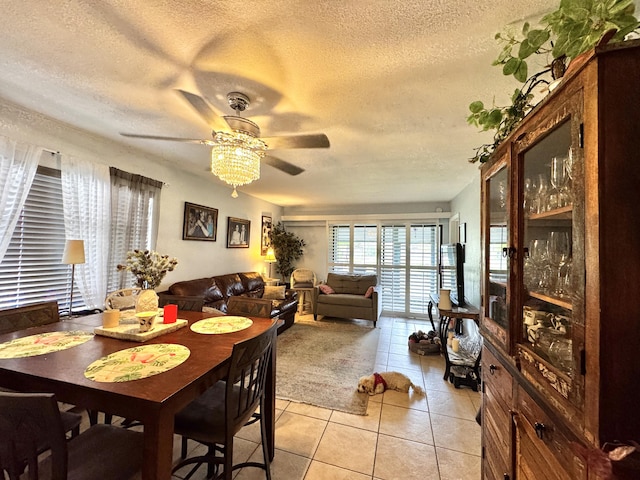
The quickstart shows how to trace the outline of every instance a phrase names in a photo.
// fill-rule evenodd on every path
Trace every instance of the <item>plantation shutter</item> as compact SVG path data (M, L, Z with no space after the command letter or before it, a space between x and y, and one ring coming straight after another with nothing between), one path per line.
M350 267L351 249L351 240L350 225L330 225L329 228L330 232L329 251L329 270L333 272L348 272Z
M362 274L375 274L377 271L377 225L354 225L354 232L353 251L352 272Z
M387 225L381 227L380 283L382 291L382 309L387 311L396 312L404 312L406 309L406 290L407 236L405 225Z
M410 301L409 308L409 312L425 314L428 313L428 304L430 300L430 295L438 291L437 265L438 261L438 253L437 230L435 225L410 225L410 266L409 295Z

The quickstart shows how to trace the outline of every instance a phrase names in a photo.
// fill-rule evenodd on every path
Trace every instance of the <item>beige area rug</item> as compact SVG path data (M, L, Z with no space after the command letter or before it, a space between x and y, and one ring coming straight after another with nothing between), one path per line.
M379 328L373 328L372 322L342 320L328 318L315 321L311 315L297 317L294 325L278 336L276 368L277 372L276 393L278 398L365 416L369 396L356 390L359 377L373 373L379 338Z

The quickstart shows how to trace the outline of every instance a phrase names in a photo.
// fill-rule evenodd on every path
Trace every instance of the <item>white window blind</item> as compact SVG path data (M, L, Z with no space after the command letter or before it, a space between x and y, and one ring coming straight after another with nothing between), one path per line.
M381 235L380 282L382 293L382 309L386 311L395 312L405 312L407 308L406 303L407 293L407 234L405 225L387 225L381 227Z
M5 256L0 264L0 308L12 308L45 301L58 301L60 308L66 311L70 292L71 274L70 266L61 264L65 241L64 219L62 200L62 191L59 171L43 167L39 167ZM74 309L81 309L83 301L76 287L74 294Z
M438 291L438 279L437 275L438 255L437 226L427 224L415 224L410 226L410 244L409 267L410 274L409 285L409 297L410 301L409 312L418 314L427 314L430 295Z
M350 225L329 225L329 232L329 270L335 272L348 272L350 267L351 259L351 234Z
M491 278L495 280L506 280L508 267L507 263L507 259L503 254L503 249L507 247L508 241L508 230L506 225L490 225L489 246L489 273Z

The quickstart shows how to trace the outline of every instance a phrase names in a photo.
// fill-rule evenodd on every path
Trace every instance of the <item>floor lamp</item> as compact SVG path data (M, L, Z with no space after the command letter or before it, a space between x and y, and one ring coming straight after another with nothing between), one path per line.
M268 248L266 255L265 260L269 265L269 279L273 278L272 275L272 264L276 262L277 262L277 260L275 256L273 248Z
M69 311L68 315L72 316L73 295L74 287L75 265L78 264L85 264L84 240L67 240L66 242L62 260L62 264L72 265L71 291L69 301Z

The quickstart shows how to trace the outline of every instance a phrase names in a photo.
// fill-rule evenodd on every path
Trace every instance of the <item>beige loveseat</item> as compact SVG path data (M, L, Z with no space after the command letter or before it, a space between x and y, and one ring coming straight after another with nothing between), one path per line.
M376 275L365 275L329 273L325 284L314 287L313 309L314 319L319 315L342 318L364 319L373 321L375 327L378 319L380 307L380 297L378 293Z

